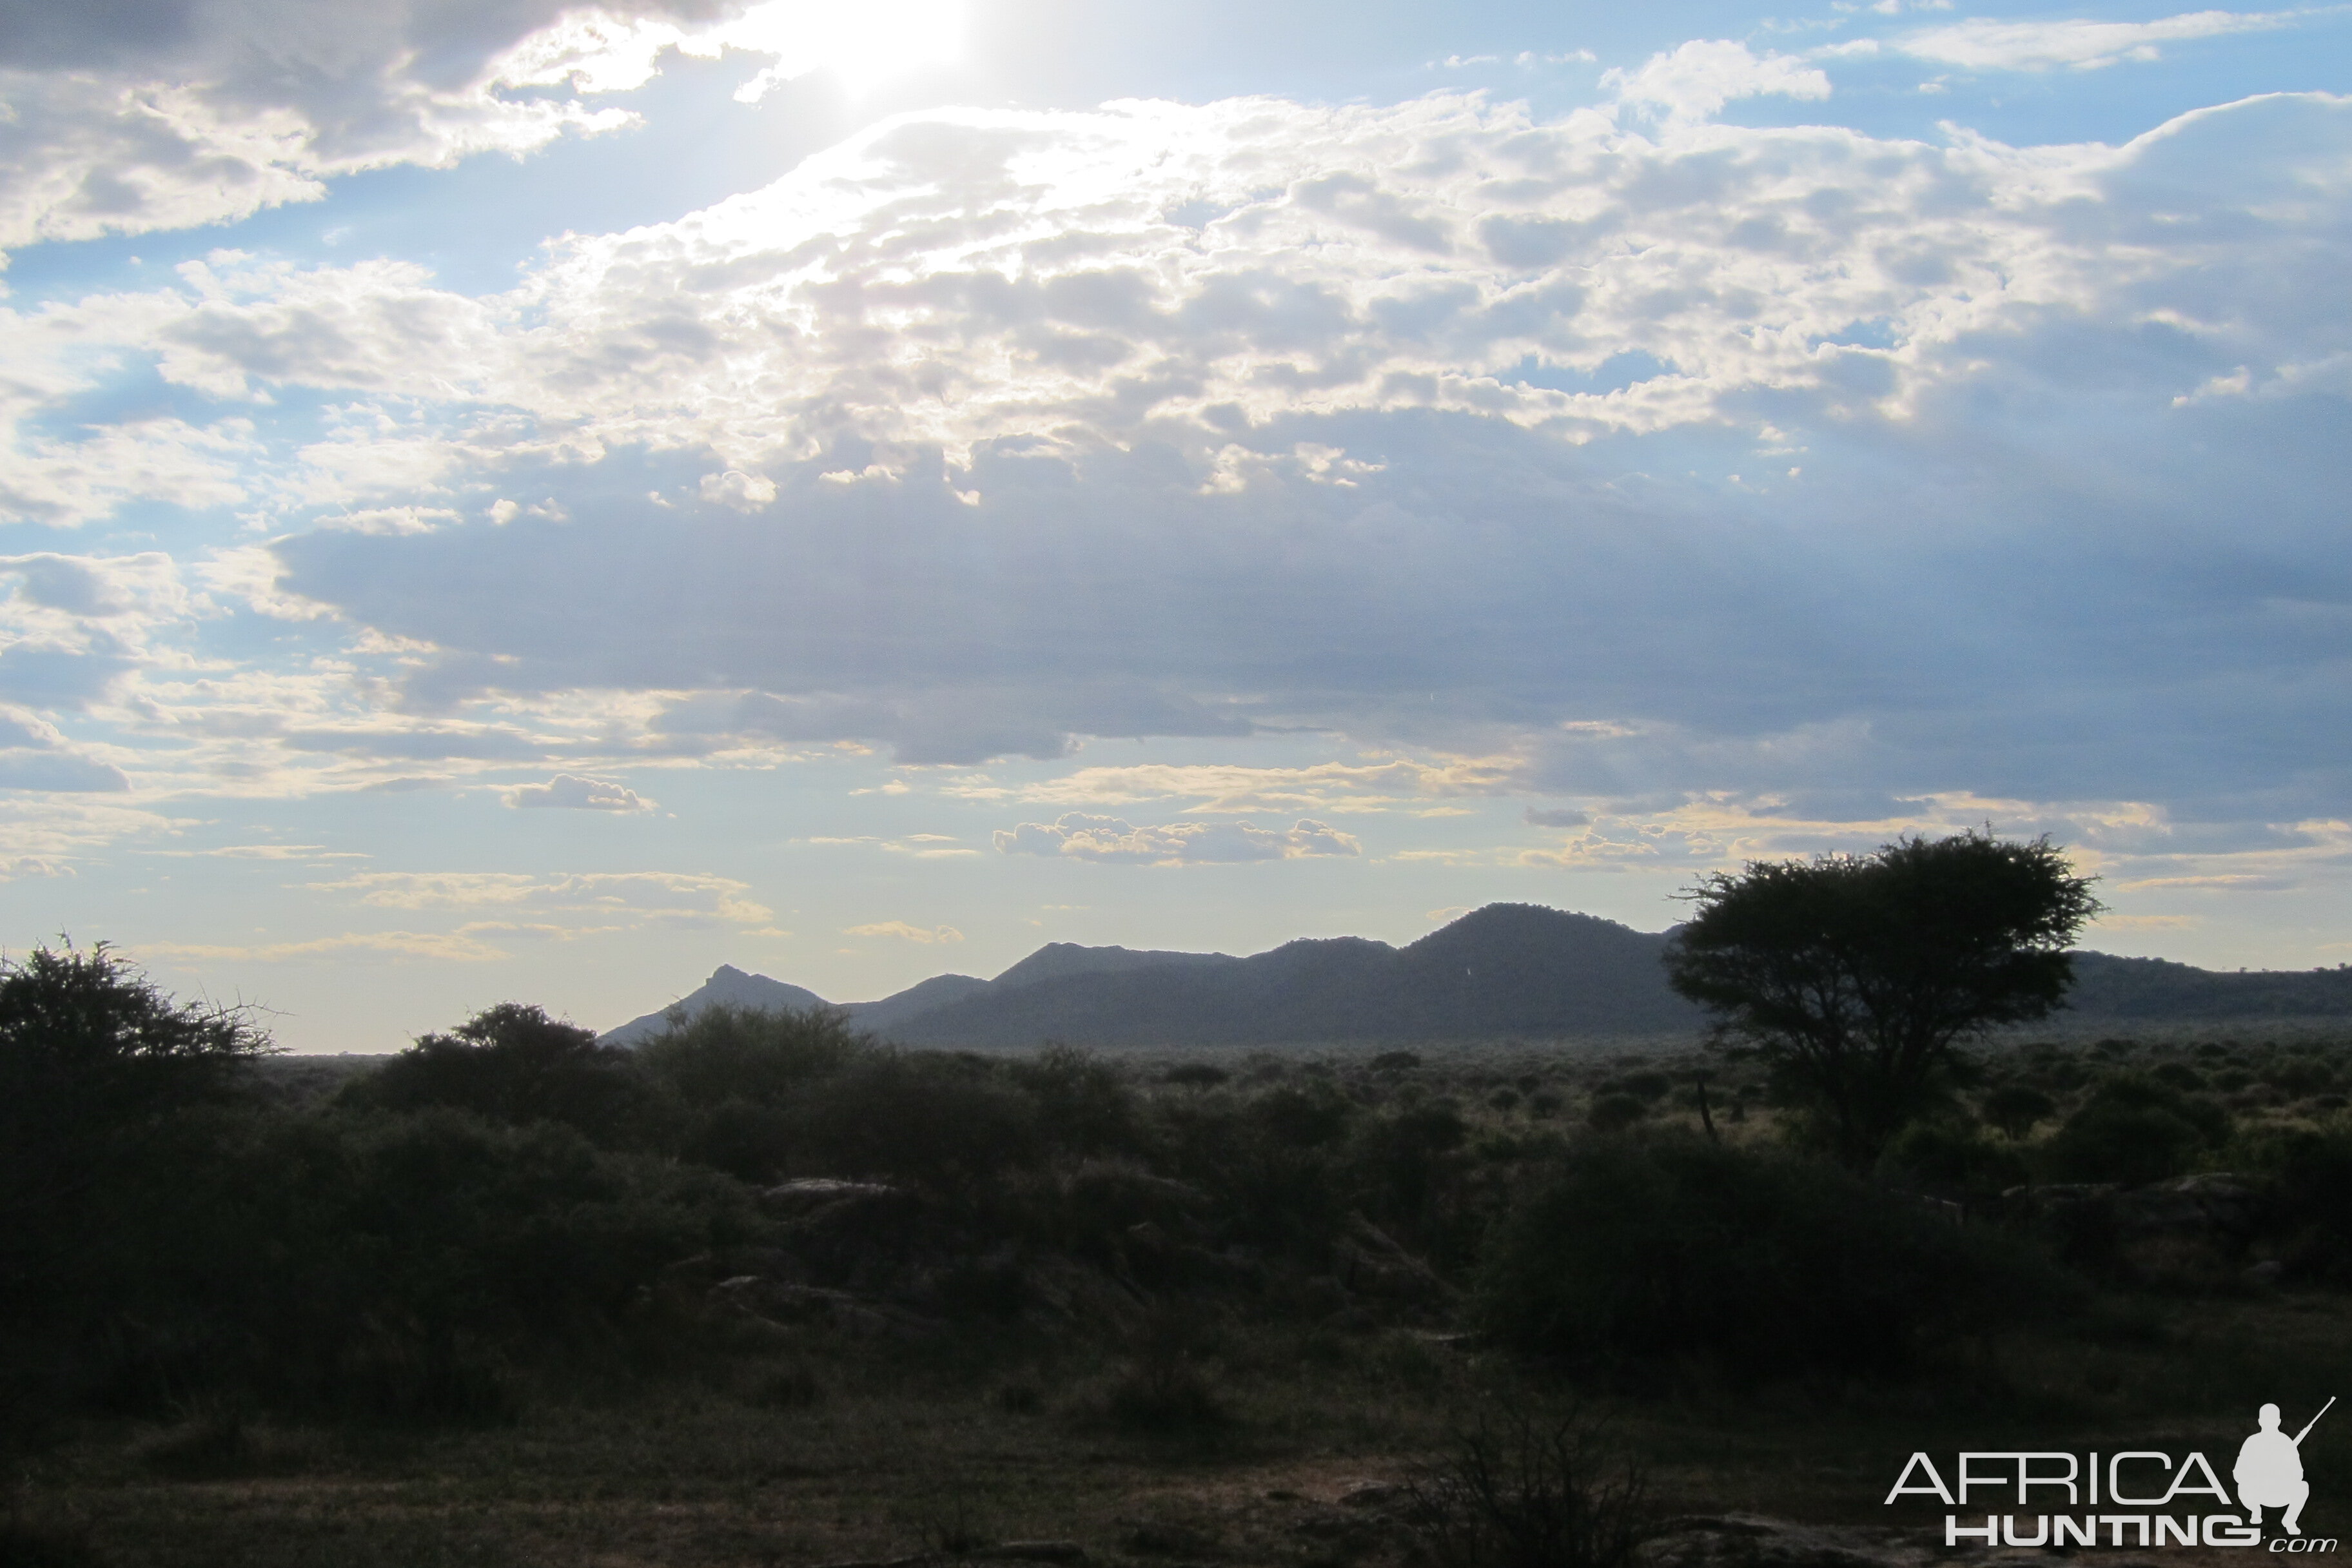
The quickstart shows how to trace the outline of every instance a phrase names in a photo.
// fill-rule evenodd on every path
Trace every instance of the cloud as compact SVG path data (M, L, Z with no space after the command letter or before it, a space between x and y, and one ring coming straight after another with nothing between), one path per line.
M730 48L769 56L774 63L739 95L755 99L771 85L828 64L857 82L951 45L962 7L953 0L888 0L845 9L794 0L604 0L590 8L551 0L453 8L404 0L254 0L239 5L191 5L170 0L121 0L117 5L16 5L0 37L0 156L13 175L0 193L0 247L231 222L282 203L318 200L336 177L406 163L442 168L480 152L524 154L567 134L595 134L635 123L630 111L588 100L643 86L670 49L712 58Z
M920 944L951 944L964 942L964 934L954 928L944 925L929 928L916 926L901 921L893 920L843 928L845 935L897 938Z
M1139 826L1118 818L1068 812L1051 824L1024 823L992 835L1000 853L1057 856L1087 860L1168 866L1274 860L1360 854L1360 844L1355 837L1316 820L1301 818L1288 830L1261 829L1246 822L1229 824L1188 823Z
M2308 12L2241 13L2210 9L2147 22L2112 22L2072 19L2011 22L1979 17L1918 32L1888 42L1887 47L1902 53L1967 69L2040 71L2056 68L2094 69L2126 62L2156 60L2160 44L2297 26Z
M803 842L819 846L872 846L890 852L921 859L952 858L977 856L980 851L961 846L954 836L921 833L892 839L873 836L832 837L823 836L808 837Z
M704 475L698 482L698 493L704 501L747 512L757 512L776 500L777 487L772 479L730 469L723 473Z
M1824 72L1798 57L1773 55L1758 58L1743 43L1728 40L1694 40L1654 56L1635 71L1613 68L1602 74L1601 86L1615 90L1621 102L1659 110L1674 121L1691 121L1711 117L1732 100L1761 95L1779 95L1802 100L1823 100L1832 96L1832 84Z
M127 792L131 783L113 763L89 754L69 742L57 726L28 711L0 709L0 790L75 794L108 794ZM0 688L5 688L10 673L5 655L0 655Z
M509 953L479 939L471 930L448 934L406 931L356 932L298 942L241 945L199 944L164 942L136 943L130 950L134 955L155 958L271 963L365 955L375 957L461 963L487 963L509 958Z
M709 924L761 925L772 919L772 911L750 898L749 885L737 879L705 874L656 872L538 874L470 871L424 872L382 871L304 885L310 891L348 894L368 906L415 910L439 909L526 910L546 916L573 917L559 923L572 927L592 919L603 929L628 930L649 925L695 926Z
M1586 826L1591 820L1586 812L1571 808L1538 808L1530 806L1524 812L1524 821L1532 826L1549 827L1574 827Z
M1160 799L1193 798L1187 811L1214 813L1308 809L1339 812L1374 812L1428 799L1505 794L1517 785L1525 765L1517 757L1454 758L1430 763L1408 758L1358 764L1334 763L1286 768L1225 764L1142 764L1087 767L1015 788L997 784L981 774L944 785L943 793L961 798L1057 804L1122 804Z
M503 794L504 803L511 807L550 807L627 812L651 811L656 804L618 783L561 773L543 784L518 785Z
M1736 834L1654 844L1624 826L1710 801L1864 832L1902 800L2128 801L2179 832L2335 819L2352 793L2338 453L2352 440L2352 356L2339 281L2352 104L2325 94L2273 95L2189 112L2124 144L2012 148L1957 130L1937 143L1819 125L1746 129L1703 118L1738 92L1815 92L1808 64L1708 43L1622 76L1620 104L1549 119L1469 96L1327 108L1270 100L901 115L818 155L775 184L671 223L565 240L507 294L465 298L399 266L299 268L225 255L154 289L4 317L23 516L64 522L204 483L236 490L257 531L197 569L180 609L83 617L37 601L82 591L62 569L20 579L0 685L67 722L119 725L139 746L86 748L134 776L258 792L361 787L429 757L456 778L509 763L599 778L649 760L766 767L848 746L928 766L1037 759L1011 801L1286 821L1510 792L1576 800L1610 830L1577 854L1675 866L1731 852ZM1174 771L1105 766L1092 738L1197 737ZM143 375L187 417L113 422L89 412ZM1196 859L1133 828L1086 828L1079 850ZM255 617L322 652L308 663L236 640ZM1325 744L1331 765L1248 765Z

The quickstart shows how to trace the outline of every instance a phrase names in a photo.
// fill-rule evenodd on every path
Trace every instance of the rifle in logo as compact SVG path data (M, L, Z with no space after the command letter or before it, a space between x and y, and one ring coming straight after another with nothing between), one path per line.
M2334 1396L2291 1438L2280 1431L2281 1413L2276 1404L2263 1404L2257 1414L2260 1429L2244 1440L2233 1471L2242 1505L2246 1508L2249 1525L2260 1526L2263 1509L2275 1507L2284 1510L2279 1523L2290 1536L2300 1536L2299 1517L2310 1495L2299 1452L2301 1442L2336 1400Z

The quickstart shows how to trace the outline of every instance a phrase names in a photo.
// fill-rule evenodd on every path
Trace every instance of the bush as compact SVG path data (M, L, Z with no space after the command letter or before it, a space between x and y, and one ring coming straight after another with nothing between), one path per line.
M510 1363L551 1355L606 1356L627 1335L640 1292L673 1260L750 1237L758 1223L741 1189L721 1177L638 1156L601 1152L564 1125L499 1126L465 1112L435 1111L295 1117L266 1111L192 1111L156 1130L154 1169L127 1173L100 1194L107 1216L88 1323L72 1349L88 1395L121 1409L160 1409L213 1390L243 1390L270 1405L397 1418L493 1419L511 1409Z
M961 1055L878 1049L855 1058L839 1073L812 1081L793 1101L795 1174L893 1177L929 1185L944 1194L961 1193L976 1181L1035 1163L1043 1147L1035 1104L987 1059Z
M1573 1415L1544 1420L1519 1410L1497 1421L1483 1419L1475 1429L1456 1436L1449 1455L1431 1465L1412 1484L1412 1532L1421 1557L1436 1568L1633 1568L1657 1526L1641 1472L1605 1444L1595 1426Z
M565 1124L605 1147L642 1147L656 1138L661 1121L658 1104L628 1050L600 1045L593 1031L551 1018L536 1005L506 1002L484 1010L446 1034L426 1034L373 1074L349 1086L341 1097L346 1103L401 1111L449 1107L514 1126L550 1121Z
M2022 1141L2037 1124L2056 1113L2056 1104L2049 1095L2029 1084L2013 1082L1997 1087L1985 1096L1979 1110L1984 1121L2014 1141Z
M786 1105L813 1080L835 1074L875 1048L874 1037L852 1027L847 1013L833 1008L767 1010L720 1005L708 1007L689 1018L678 1018L636 1051L636 1061L649 1076L690 1106L708 1108L733 1100L770 1108Z
M90 1309L84 1279L91 1238L102 1226L91 1208L96 1191L126 1170L152 1163L148 1136L156 1123L184 1107L220 1098L246 1060L272 1049L266 1037L234 1012L195 1004L178 1005L101 943L88 952L37 949L23 962L0 962L0 1324L24 1325L32 1318L82 1319Z
M2220 1106L2150 1077L2129 1073L2102 1083L2043 1147L2043 1162L2050 1175L2065 1182L2110 1182L2137 1186L2178 1175L2190 1169L2202 1151L2220 1144L2229 1134L2229 1118Z
M1013 1082L1034 1101L1037 1121L1045 1142L1056 1152L1093 1156L1130 1148L1137 1139L1138 1102L1124 1070L1089 1051L1056 1043L1043 1047L1033 1057L1013 1062L1008 1069Z
M1604 1093L1596 1097L1587 1110L1587 1123L1595 1131L1605 1133L1622 1131L1644 1119L1648 1113L1648 1104L1637 1096L1625 1093Z
M1738 1381L1793 1373L1899 1371L1944 1338L1992 1327L2061 1299L2060 1281L2003 1242L1947 1225L1913 1201L1878 1189L1828 1165L1676 1138L1600 1141L1571 1152L1546 1184L1496 1223L1478 1268L1476 1306L1485 1326L1507 1345L1602 1365L1703 1359Z
M1946 1121L1916 1122L1895 1139L1882 1163L1882 1169L1911 1185L1948 1197L1984 1200L2029 1181L2029 1171L2016 1150L1993 1142L1974 1127Z
M2283 1239L2283 1259L2291 1273L2301 1279L2340 1287L2352 1285L2352 1134L2339 1129L2323 1133L2304 1131L2290 1136L2274 1153L2274 1219Z

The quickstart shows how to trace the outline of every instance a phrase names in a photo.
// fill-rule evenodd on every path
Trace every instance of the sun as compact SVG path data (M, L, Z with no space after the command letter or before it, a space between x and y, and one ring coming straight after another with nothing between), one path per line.
M820 70L830 71L853 96L864 94L896 79L956 62L962 51L967 0L772 0L754 7L725 30L727 44L751 51L773 55L777 61L739 89L736 97L752 102L777 83Z

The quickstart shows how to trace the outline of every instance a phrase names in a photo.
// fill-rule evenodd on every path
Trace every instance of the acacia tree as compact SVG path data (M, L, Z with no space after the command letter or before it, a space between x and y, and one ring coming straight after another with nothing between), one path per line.
M140 1136L158 1117L220 1090L238 1063L275 1048L241 1009L175 1001L102 942L89 950L38 948L22 960L0 960L0 1319L28 1294L52 1291L56 1282L45 1272L85 1247L83 1202L111 1164L140 1158Z
M1697 910L1669 949L1665 960L1674 989L1716 1014L1719 1034L1751 1047L1814 1116L1832 1152L1852 1169L1870 1169L1896 1133L1932 1101L1959 1045L1990 1028L2042 1017L2060 1005L2073 975L2069 946L2101 906L2048 837L2016 843L1975 831L1935 840L1907 837L1865 856L1826 854L1809 861L1750 862L1739 875L1711 874L1689 892Z

